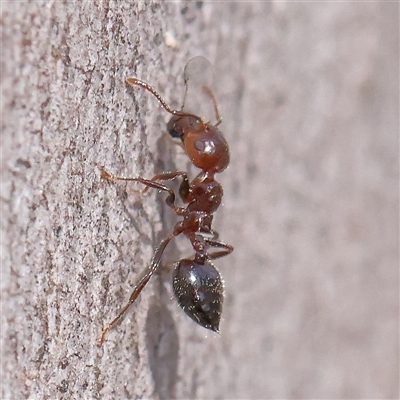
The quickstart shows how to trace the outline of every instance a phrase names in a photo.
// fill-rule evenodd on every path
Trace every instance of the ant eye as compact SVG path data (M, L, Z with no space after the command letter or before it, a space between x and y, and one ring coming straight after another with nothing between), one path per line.
M215 332L219 332L219 324L221 316L223 299L223 283L220 275L217 269L208 261L203 264L198 263L193 260L184 259L177 263L174 271L173 282L173 289L179 304L188 316L200 325Z
M168 133L174 138L184 139L183 138L183 132L181 128L180 127L179 120L180 122L181 118L180 116L173 116L168 123L167 126Z
M184 115L183 116L179 115L174 115L170 120L167 125L167 129L169 134L174 138L178 138L183 140L185 135L189 132L196 132L202 129L203 125L202 121L198 118L190 116Z

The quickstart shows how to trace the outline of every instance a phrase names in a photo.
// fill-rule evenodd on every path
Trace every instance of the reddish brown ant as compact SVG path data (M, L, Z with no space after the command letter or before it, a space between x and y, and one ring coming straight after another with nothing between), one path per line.
M149 180L141 177L129 178L113 175L102 169L102 177L108 180L116 181L118 180L139 182L148 187L167 192L166 204L174 210L177 215L183 217L181 221L177 222L172 233L160 243L156 249L150 264L134 288L129 300L114 320L105 327L99 339L99 345L104 342L106 334L122 317L138 296L160 264L162 255L169 242L176 236L183 234L189 239L195 252L193 259L183 259L174 264L173 277L173 290L179 304L188 316L205 328L218 332L222 309L223 297L223 283L220 273L210 261L233 252L233 247L219 240L217 232L212 229L213 215L221 203L223 192L221 185L215 180L215 174L224 170L229 165L229 149L226 141L218 129L221 120L214 95L208 86L202 84L202 90L212 101L217 122L213 124L204 122L199 116L180 110L173 110L152 86L136 78L128 78L127 83L132 86L140 86L156 97L166 111L173 115L167 125L167 130L172 137L180 139L185 150L192 163L202 171L190 182L186 172L180 171L158 174ZM176 196L174 191L160 182L178 178L182 179L179 189L179 196L186 208L175 205ZM219 249L209 252L209 247ZM189 63L200 58L197 57L189 61ZM187 89L187 78L185 79Z

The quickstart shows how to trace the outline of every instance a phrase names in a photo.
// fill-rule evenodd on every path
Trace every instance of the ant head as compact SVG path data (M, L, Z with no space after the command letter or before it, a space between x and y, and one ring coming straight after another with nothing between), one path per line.
M137 85L148 91L157 98L166 111L173 115L167 126L168 131L172 137L181 139L185 148L187 154L195 166L211 174L222 171L229 165L229 150L227 142L217 128L218 124L221 122L214 96L210 90L206 88L206 92L213 100L217 121L216 125L205 123L196 115L174 110L168 105L157 91L145 82L133 77L127 79L127 83L132 86Z
M228 166L229 162L229 148L225 139L216 126L205 123L197 116L188 114L177 114L171 118L167 125L168 132L172 137L181 139L188 156L196 167L208 172L220 172Z
M223 295L223 282L217 269L209 261L205 261L202 265L194 260L185 259L175 264L173 276L173 289L179 304L188 316L200 325L215 332L219 332L219 325L222 311Z

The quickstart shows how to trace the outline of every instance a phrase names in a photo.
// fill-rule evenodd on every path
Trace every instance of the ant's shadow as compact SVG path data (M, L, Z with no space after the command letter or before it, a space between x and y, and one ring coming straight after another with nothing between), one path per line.
M176 398L176 387L178 367L179 342L174 319L163 300L157 297L152 298L146 322L146 344L149 356L149 364L155 384L155 390L160 399L171 399ZM164 290L161 297L168 297Z

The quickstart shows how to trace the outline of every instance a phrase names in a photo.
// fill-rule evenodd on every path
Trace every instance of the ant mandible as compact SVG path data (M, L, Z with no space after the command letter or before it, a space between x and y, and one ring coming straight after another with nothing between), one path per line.
M222 122L214 95L208 86L203 85L202 89L207 96L211 98L217 120L215 124L204 122L198 115L172 109L155 89L146 82L133 77L126 80L130 86L139 86L151 93L172 116L167 125L168 134L181 140L186 153L192 162L201 171L190 183L187 172L179 171L157 174L151 180L140 177L132 178L117 176L102 169L102 178L113 181L121 180L139 182L149 188L167 192L166 202L182 220L176 223L172 233L157 246L150 264L136 284L128 302L114 319L104 328L98 341L100 345L104 342L106 334L122 317L138 296L160 264L162 255L169 242L176 236L183 234L189 239L195 252L194 257L190 259L183 259L173 265L173 290L179 304L186 314L200 325L218 333L222 310L223 296L223 281L219 272L212 263L211 260L227 255L233 251L233 247L219 240L219 235L212 227L213 215L221 203L223 192L221 185L215 180L215 174L223 171L229 165L229 147L217 126ZM178 192L180 198L186 207L177 206L175 192L160 182L176 179L182 179ZM210 253L209 248L215 248Z

